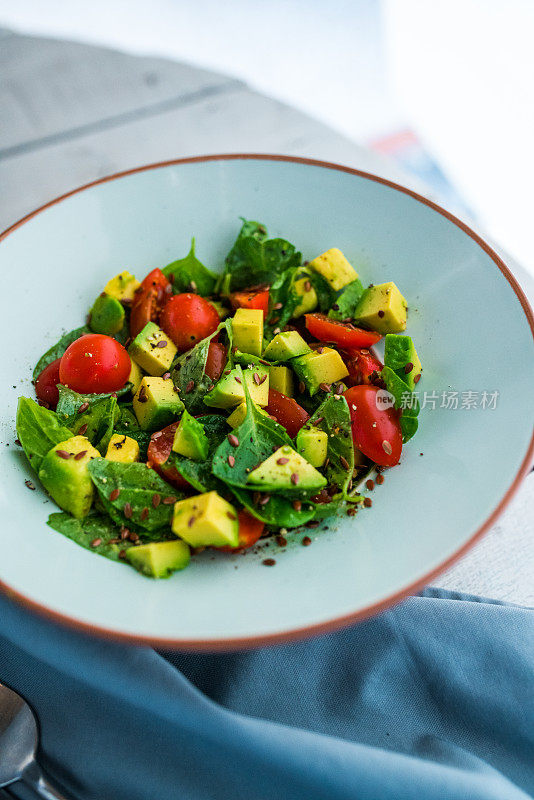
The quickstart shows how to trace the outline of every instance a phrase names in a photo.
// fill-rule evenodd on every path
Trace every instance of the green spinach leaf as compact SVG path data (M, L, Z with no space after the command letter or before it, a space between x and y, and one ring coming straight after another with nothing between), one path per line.
M215 288L217 277L196 258L195 251L195 240L193 237L190 252L183 258L175 261L166 266L162 271L172 283L174 292L177 293L192 291L200 295L204 296L212 294Z
M260 493L232 486L231 490L239 502L254 516L268 525L279 527L294 528L304 524L317 516L314 504L303 501L301 510L297 511L290 500L280 495L271 494L269 502L263 505L255 497Z
M180 397L189 413L196 415L206 411L206 407L204 403L204 397L208 392L213 383L212 379L206 374L205 369L211 340L221 332L225 331L228 344L229 361L231 365L231 357L232 329L231 320L224 320L213 334L198 343L194 348L175 359L171 371L171 379L180 392Z
M104 456L120 413L117 400L114 396L81 395L66 387L59 385L59 391L60 397L58 402L57 413L60 420L77 435L82 429L83 433L99 451ZM79 414L79 409L83 407L87 403L87 409ZM83 398L92 398L87 400Z
M120 538L120 527L110 519L107 515L94 512L82 520L76 519L69 514L64 512L51 513L48 519L47 524L56 531L64 535L79 545L89 550L114 561L120 561L119 553L131 547L133 543L127 540L113 541ZM102 542L96 546L92 546L92 542L98 539Z
M72 431L62 424L56 413L40 406L30 398L20 397L18 403L16 418L16 425L17 435L25 454L34 470L38 472L43 459L52 447L72 437Z
M320 311L325 312L329 310L336 301L336 293L325 278L320 274L310 269L309 276L309 280L316 292Z
M351 429L351 421L349 408L345 398L330 394L311 418L310 423L328 434L327 466L324 470L330 483L338 486L342 493L346 493L354 472L354 452Z
M179 473L199 492L204 492L215 490L221 492L221 481L212 474L212 459L216 450L230 430L225 418L219 415L208 415L200 418L207 436L209 448L206 460L202 461L197 461L178 455L172 451L167 462L174 464Z
M385 366L382 370L380 374L385 383L387 389L393 397L395 401L395 408L403 410L400 419L400 424L404 443L413 437L418 428L418 415L420 410L420 406L416 394L412 392L407 384L389 367Z
M335 301L328 314L329 317L336 320L345 320L354 317L354 313L360 299L364 292L364 288L360 280L356 279L343 289L341 293Z
M88 326L85 325L62 336L60 340L42 355L35 367L33 373L33 379L35 380L45 367L62 356L68 347L75 341L83 335L91 332Z

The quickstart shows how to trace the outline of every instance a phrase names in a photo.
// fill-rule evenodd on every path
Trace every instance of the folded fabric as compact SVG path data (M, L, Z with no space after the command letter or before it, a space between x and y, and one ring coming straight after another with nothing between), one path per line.
M69 631L28 613L4 598L0 599L0 680L22 693L38 713L42 735L41 763L78 800L170 800L507 800L532 797L534 792L534 617L531 610L430 590L375 618L346 630L304 642L232 654L205 655L166 653L114 644Z

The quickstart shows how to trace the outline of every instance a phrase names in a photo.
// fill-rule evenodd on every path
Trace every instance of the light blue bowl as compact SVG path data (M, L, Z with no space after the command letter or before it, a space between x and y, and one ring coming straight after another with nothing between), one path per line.
M36 609L94 632L170 646L200 648L221 648L266 643L329 629L366 617L418 590L475 542L502 511L533 459L534 353L532 312L511 274L493 250L457 219L406 189L354 170L298 159L264 156L224 156L193 159L150 167L106 179L55 201L8 230L0 246L0 265L5 278L15 277L15 289L4 292L2 318L2 445L0 457L0 580L4 590ZM385 483L373 492L373 507L352 518L342 516L324 532L311 531L312 547L290 546L282 553L272 544L264 553L230 556L206 552L194 558L191 567L167 581L151 582L132 570L89 553L45 526L47 515L56 509L41 489L31 493L23 482L34 477L15 443L14 422L17 395L32 395L31 370L38 357L61 333L82 324L89 305L109 277L126 268L140 276L188 252L191 235L196 235L198 256L209 265L219 267L239 228L239 215L263 221L272 235L281 235L295 243L307 260L333 246L341 248L366 282L396 281L410 304L409 327L425 369L419 389L436 395L436 409L427 399L416 438L407 445L400 466L387 472ZM444 392L475 392L479 408L441 408ZM481 408L484 391L487 403L498 392L496 408ZM277 560L274 569L260 564L267 555Z

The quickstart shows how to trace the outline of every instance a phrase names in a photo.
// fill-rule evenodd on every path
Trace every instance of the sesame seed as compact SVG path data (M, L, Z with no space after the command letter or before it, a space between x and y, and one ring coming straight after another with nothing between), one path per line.
M310 292L312 287L311 282L308 280L307 280L304 285L305 290L306 292Z
M152 503L153 508L157 508L159 505L161 501L161 496L157 493L155 493L152 497L151 501Z
M288 463L289 461L289 459L285 457L280 457L282 458L278 458L276 462L279 465L284 465Z
M171 378L170 372L167 372L162 375L162 379L167 380Z
M85 451L81 451L74 456L74 460L77 461L81 460L87 453L87 450L83 450Z
M123 508L123 512L126 518L130 519L131 518L133 513L131 505L129 502L126 502Z
M193 390L195 386L195 382L192 380L190 380L187 384L185 390L185 394L189 393Z
M95 548L102 544L102 539L100 538L95 538L91 543L91 547Z
M164 497L162 501L164 505L170 505L175 503L176 501L176 497L172 496Z
M265 374L264 375L260 377L259 385L262 385L266 380L268 376L269 375Z
M148 507L144 507L141 512L140 517L141 520L143 521L147 519L149 515L149 511Z
M281 333L281 329L278 327L273 330L273 332L276 336L277 335L280 333Z
M408 362L405 366L404 369L405 374L408 374L413 370L414 366L412 362Z
M197 519L193 516L189 518L188 523L188 527L192 527L195 522L195 519Z
M121 526L120 531L120 536L121 540L125 540L128 539L130 533L129 529L124 526Z
M414 383L418 383L421 378L421 374L420 373L414 377Z
M297 485L299 481L299 477L298 473L292 473L290 480L294 485Z
M64 450L56 450L56 455L61 458L65 460L71 459L72 455L72 454Z
M385 440L383 440L382 445L382 447L384 451L387 455L391 455L392 453L392 447L389 441Z
M271 558L267 558L262 561L262 564L270 567L275 565L276 563L275 559Z
M306 388L305 384L302 380L301 382L300 380L298 388L299 389L299 393L301 393L301 394L305 392L305 388Z
M370 479L366 481L366 488L370 491L372 491L375 487L374 481L371 479Z
M278 545L282 547L286 547L287 545L287 539L282 535L277 535L276 540Z
M126 552L123 548L118 554L120 559L125 559L126 557Z
M376 477L376 484L381 485L384 483L384 477L382 474L378 474Z
M139 541L139 537L137 533L132 531L130 531L128 537L129 540L134 543L138 541Z
M232 447L238 447L239 445L239 440L235 434L228 434L227 438Z
M324 382L322 382L319 386L320 389L325 392L329 393L331 388L330 385Z
M382 310L379 310L378 312L378 316L381 318L383 318L385 314L386 313Z
M161 340L157 342L156 347L159 348L163 348L167 347L168 342L166 341L168 340Z
M87 402L83 402L78 409L78 412L79 414L85 412L89 407L89 403Z
M36 488L34 484L28 479L26 479L25 482L26 487L31 490L34 491Z
M118 498L120 494L120 488L116 488L110 493L109 497L109 501L114 502Z
M265 495L260 499L259 504L263 506L264 506L268 504L271 498L270 495Z
M260 376L256 371L253 376L254 380L257 385L260 385L260 380L261 382Z
M369 508L372 506L372 501L370 498L366 497L363 502L364 507Z
M234 456L230 454L227 458L228 465L232 468L235 466L235 458Z
M294 500L292 504L293 507L295 511L300 512L302 507L302 501L300 500Z
M282 309L283 305L281 302L277 302L273 307L274 310L278 310Z
M302 540L302 544L303 546L307 546L311 545L312 541L310 537L309 536L305 536Z
M349 462L347 460L344 456L340 456L340 461L342 465L345 470L349 470L350 468Z

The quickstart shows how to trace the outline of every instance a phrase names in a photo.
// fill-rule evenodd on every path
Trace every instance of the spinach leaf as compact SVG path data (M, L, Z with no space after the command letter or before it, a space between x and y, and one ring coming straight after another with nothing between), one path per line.
M220 324L215 332L198 343L194 348L175 359L171 371L171 377L175 386L179 389L180 395L188 412L194 415L207 411L203 401L205 395L213 384L212 380L205 372L210 342L218 334L224 330L228 341L228 353L230 354L232 338L232 331L231 320L226 320Z
M283 427L276 422L260 412L251 401L247 383L243 381L247 405L247 411L245 419L241 425L233 431L233 437L237 439L239 443L237 447L232 446L227 438L219 445L213 458L212 469L214 475L230 486L250 489L247 479L250 471L272 454L274 450L285 444L293 444ZM236 460L233 468L228 461L229 456Z
M310 282L315 290L317 295L319 308L321 312L325 312L329 310L336 301L336 293L325 278L320 274L311 270L308 275Z
M77 414L81 405L88 403L90 408L96 402L104 399L115 398L123 395L130 390L131 384L128 383L121 389L113 393L100 393L86 394L78 393L66 386L58 385L59 394L59 398L56 411L61 417L69 417Z
M107 515L94 512L82 520L76 519L69 514L64 512L51 513L48 519L47 524L56 531L62 534L84 548L115 561L120 561L119 553L134 545L126 539L119 542L112 541L120 538L120 528ZM102 543L95 547L90 543L100 538Z
M83 335L91 332L88 326L85 325L62 336L60 340L41 356L36 365L33 372L33 379L35 380L45 367L62 356L70 344L71 344Z
M89 462L88 469L101 501L109 516L118 524L122 524L128 527L132 524L148 533L158 531L165 526L169 526L172 519L174 501L183 498L183 493L171 487L151 469L144 464L138 462L127 464L109 461L100 457ZM159 495L160 503L154 506L154 495ZM119 490L118 496L111 501L110 494ZM173 502L164 502L172 497Z
M230 430L225 418L219 415L208 415L200 418L206 434L209 448L206 460L198 461L183 457L172 451L166 463L172 463L180 474L199 492L205 492L213 490L221 491L221 482L212 474L212 460L215 451Z
M29 398L21 397L18 402L16 418L16 425L17 435L25 454L34 470L38 472L43 459L52 447L72 437L73 433L67 427L63 426L56 413L38 405L35 401Z
M255 501L255 496L260 493L232 486L231 490L239 502L255 517L269 525L279 527L293 528L304 524L316 516L314 504L304 502L300 511L295 510L291 501L280 495L271 495L269 502L264 505Z
M58 417L77 435L83 428L83 433L101 454L105 454L120 412L116 397L111 396L87 395L81 395L66 387L59 385ZM80 414L78 410L87 402L88 408ZM90 400L83 399L89 396Z
M213 293L217 279L215 275L198 260L195 255L195 239L192 237L191 248L187 256L182 259L176 260L165 267L162 271L172 283L174 292L179 293L189 291L193 291L203 296L209 295Z
M264 337L269 342L274 336L274 328L284 329L293 316L295 310L301 302L302 298L295 290L295 282L302 277L308 277L308 271L299 267L291 267L280 274L274 281L269 290L270 310L264 326ZM273 308L281 302L282 308L277 309Z
M333 304L328 314L329 317L336 320L343 320L354 317L354 313L360 299L364 292L364 288L360 280L356 279L345 287Z
M119 406L119 416L116 423L116 429L120 428L122 430L136 431L141 430L134 412L133 411L133 403L124 403Z
M267 240L267 229L262 224L252 221L243 220L243 224L236 241L225 260L225 273L222 279L223 284L229 290L243 289L258 284L271 284L277 276L287 268L300 265L302 257L292 244L281 238Z
M352 438L350 412L347 402L344 397L335 396L331 393L311 418L310 424L328 433L327 465L324 471L330 483L336 485L345 495L354 470L354 451Z
M418 422L417 418L420 410L420 406L416 394L412 392L407 384L389 367L385 366L382 370L380 374L386 385L386 388L394 398L395 402L395 408L403 410L400 419L400 425L403 437L403 442L409 441L417 431L418 427Z

